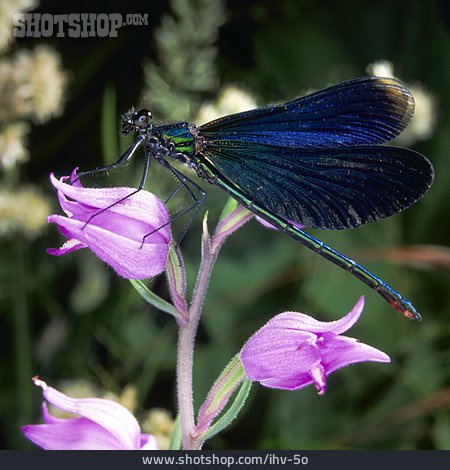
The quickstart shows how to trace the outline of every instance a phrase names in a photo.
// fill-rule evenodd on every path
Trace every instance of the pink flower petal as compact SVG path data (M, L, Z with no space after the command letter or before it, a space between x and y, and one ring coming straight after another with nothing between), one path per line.
M304 373L286 377L273 377L258 381L265 387L286 390L291 390L291 391L300 389L313 384L314 382L312 378L310 373Z
M276 227L265 220L258 216L255 216L255 219L262 225L266 228L273 230L278 230L277 227Z
M358 320L364 308L364 296L361 296L356 303L350 312L339 320L329 323L330 329L326 330L336 334L340 334L346 331L352 327Z
M351 327L360 317L364 304L364 298L361 297L351 311L341 319L333 322L321 322L307 315L295 312L285 312L274 317L248 340L242 349L240 356L242 364L247 375L251 380L258 381L263 385L268 387L294 390L314 383L320 395L324 394L326 389L326 377L334 371L349 364L366 361L389 362L389 357L381 351L359 342L356 339L338 335Z
M150 434L142 434L141 436L141 440L140 444L141 446L141 450L159 450L159 447L155 436Z
M108 211L110 213L123 215L153 225L158 213L161 211L167 212L167 210L162 202L155 195L143 190L136 192L135 188L120 187L110 188L90 188L76 187L62 182L57 179L51 173L50 178L55 188L67 197L78 203L95 210L94 213L107 207L114 204ZM136 193L119 203L116 202L132 193Z
M370 361L371 362L390 362L389 356L383 352L373 347L357 341L356 339L343 336L336 336L330 341L325 343L321 348L322 362L326 370L327 374L329 374L336 370L348 365L360 362Z
M63 422L67 421L67 418L59 418L52 415L50 413L48 409L47 403L44 401L41 408L42 416L43 421L47 424L51 424L56 423Z
M99 425L84 418L73 418L51 424L32 425L24 426L22 430L26 437L39 446L46 450L128 450L114 435L107 431Z
M84 398L78 399L69 397L55 389L46 385L45 383L37 379L35 383L43 388L44 397L51 403L58 408L65 411L76 414L98 425L104 430L108 431L121 445L125 449L138 449L140 442L140 429L137 421L131 413L121 405L110 400L93 398ZM68 422L75 423L71 418Z
M57 180L52 173L50 178L57 191L61 206L69 217L54 215L48 217L48 222L56 223L61 233L69 239L61 248L49 248L48 253L59 256L81 248L87 247L108 264L120 275L129 279L143 279L155 276L163 271L166 264L171 238L169 214L165 205L154 195L145 191L137 191L131 188L83 188L77 178L75 169L70 178L77 184L69 185L64 182L67 177ZM126 197L133 193L132 197Z
M48 218L58 224L60 228L64 228L70 235L70 238L76 239L83 245L87 246L101 259L111 266L120 275L128 279L144 279L157 275L163 271L166 263L169 249L167 242L157 243L151 243L151 237L147 238L143 246L141 241L137 241L126 238L118 234L90 224L85 227L83 222L61 216L54 215Z
M79 399L71 398L51 387L37 377L33 377L35 384L43 389L44 397L57 408L79 416L75 418L56 418L49 413L45 401L42 406L42 413L45 424L24 426L22 430L25 436L33 442L43 448L49 450L121 450L158 449L154 436L146 434L141 434L139 426L133 415L121 405L109 400L93 398L85 398Z
M324 367L320 364L318 364L318 365L312 368L310 372L312 378L319 395L324 395L326 390L326 376Z
M338 334L348 330L359 318L364 307L364 297L362 295L350 312L339 320L331 322L326 322L320 321L306 314L295 312L285 312L276 316L269 321L267 325L271 325L272 328L278 327L281 328L289 328L316 333L332 332Z
M274 230L278 230L278 228L259 216L255 215L255 219L262 225L266 228ZM294 222L290 220L289 222L293 225L300 229L306 228L305 226L296 222Z
M75 239L70 238L59 248L48 248L46 253L56 256L61 256L77 250L82 248L86 248L88 246ZM48 222L52 222L54 220L51 220L53 216L48 217Z
M316 336L302 331L286 329L286 330L274 329L267 325L249 339L242 349L240 357L247 375L250 379L258 381L270 379L276 377L280 377L284 379L289 379L303 373L306 373L320 361L319 351L315 344Z
M77 167L75 167L70 176L70 182L71 186L78 187L82 187L81 181L78 179L77 172L79 168ZM65 180L63 179L62 179L63 181ZM66 179L68 179L67 177Z

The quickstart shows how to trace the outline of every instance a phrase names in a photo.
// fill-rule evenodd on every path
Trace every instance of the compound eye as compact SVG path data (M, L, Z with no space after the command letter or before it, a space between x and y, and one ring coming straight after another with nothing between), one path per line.
M140 127L144 127L148 125L152 119L152 115L150 111L144 109L135 114L134 121L134 122L136 126Z

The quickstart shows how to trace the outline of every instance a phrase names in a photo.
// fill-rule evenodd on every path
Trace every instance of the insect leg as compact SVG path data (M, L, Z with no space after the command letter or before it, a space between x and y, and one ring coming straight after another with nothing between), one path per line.
M175 189L165 202L167 202L178 192L181 187L185 188L191 197L193 204L186 208L172 217L170 222L168 222L162 226L145 235L143 238L142 244L144 243L146 238L175 220L192 211L190 219L179 237L178 244L183 239L193 220L197 214L204 200L206 193L202 188L189 178L170 165L164 158L157 158L158 162L160 163L172 173L179 183Z
M139 138L134 144L130 146L118 160L114 163L89 170L77 174L77 178L72 183L78 180L83 177L100 173L103 173L123 167L130 160L134 154L142 144L145 140L143 138Z
M166 198L165 202L166 206L170 200L174 197L183 186L182 183L179 183L169 196Z
M110 209L116 205L129 198L143 189L148 173L149 165L152 155L150 152L146 152L145 157L144 168L143 173L140 184L137 189L106 207L102 209L98 212L90 217L84 224L83 229L91 222L91 220L104 212ZM139 146L142 142L142 140L138 140L115 164L109 166L119 167L117 166L118 162L121 167L125 162L129 160L135 151ZM127 158L124 157L127 156Z

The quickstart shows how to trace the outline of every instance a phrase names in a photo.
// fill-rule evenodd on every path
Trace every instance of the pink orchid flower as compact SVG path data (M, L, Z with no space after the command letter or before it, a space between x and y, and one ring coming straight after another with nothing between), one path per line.
M72 398L49 386L43 381L36 377L32 379L36 385L42 388L45 399L59 409L79 416L75 418L58 418L50 415L45 401L42 406L42 413L44 424L22 426L22 431L29 440L46 450L158 450L158 446L154 435L142 434L136 418L123 406L110 400L94 398Z
M67 217L60 215L50 215L47 220L57 224L62 234L66 236L67 240L62 247L48 249L49 254L60 256L82 248L89 248L120 275L129 279L146 279L160 274L165 268L171 237L169 213L161 200L149 192L142 190L127 198L135 189L123 187L103 188L84 188L77 178L75 169L71 176L72 185L64 182L68 177L57 179L51 174L50 179L57 192L60 204Z
M326 377L336 370L345 366L363 361L390 362L390 358L384 353L368 345L361 343L356 339L340 335L355 324L362 312L364 305L363 295L349 313L339 320L331 322L322 322L302 313L294 312L284 312L274 317L248 340L241 351L240 358L247 375L251 380L260 382L263 386L289 390L297 390L313 383L321 396L326 392Z

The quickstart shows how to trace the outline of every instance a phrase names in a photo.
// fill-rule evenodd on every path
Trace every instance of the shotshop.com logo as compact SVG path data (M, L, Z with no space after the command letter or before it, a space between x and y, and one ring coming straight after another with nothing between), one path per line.
M41 38L42 37L64 37L77 38L100 37L117 37L117 30L123 26L135 26L148 25L148 14L131 13L124 16L119 13L103 14L88 13L55 15L47 13L42 14L36 13L18 13L13 15L13 35L18 38L29 37Z

